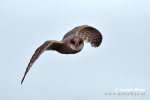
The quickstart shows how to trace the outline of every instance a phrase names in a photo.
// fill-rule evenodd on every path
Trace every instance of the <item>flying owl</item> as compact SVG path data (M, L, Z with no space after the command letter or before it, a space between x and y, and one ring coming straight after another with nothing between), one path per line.
M83 49L84 45L84 39L85 41L90 43L92 47L97 47L101 44L102 40L102 34L95 28L91 26L85 25L80 26L76 27L64 35L63 39L60 41L53 40L49 40L45 42L38 48L36 50L32 56L32 58L31 58L29 63L27 67L23 77L21 83L22 84L29 70L34 63L38 58L44 51L51 50L56 51L62 54L75 54L79 52Z

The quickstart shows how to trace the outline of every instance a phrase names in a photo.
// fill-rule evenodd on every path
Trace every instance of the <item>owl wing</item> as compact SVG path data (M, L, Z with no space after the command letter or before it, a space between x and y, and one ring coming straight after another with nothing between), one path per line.
M48 41L44 42L39 48L38 47L32 56L32 58L31 58L29 63L27 67L23 77L21 83L22 84L25 78L25 77L30 69L31 67L41 54L46 50L54 50L60 46L62 45L62 43L58 41Z
M92 46L97 47L101 44L102 40L102 35L96 28L86 25L81 25L83 26L78 26L73 29L64 35L63 39L67 38L68 36L76 34L77 35L81 36L85 41L90 42Z
M80 26L77 31L76 34L82 37L85 41L90 43L92 46L93 47L97 47L101 44L102 40L102 35L96 28L86 25L82 25L84 26Z

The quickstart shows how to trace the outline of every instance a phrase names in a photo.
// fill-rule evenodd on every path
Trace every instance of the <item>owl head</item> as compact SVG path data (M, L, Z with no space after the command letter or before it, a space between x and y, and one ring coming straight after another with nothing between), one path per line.
M83 38L77 35L73 35L75 36L71 36L67 44L68 44L68 45L71 49L75 51L79 51L82 50L83 46L84 48L84 42Z

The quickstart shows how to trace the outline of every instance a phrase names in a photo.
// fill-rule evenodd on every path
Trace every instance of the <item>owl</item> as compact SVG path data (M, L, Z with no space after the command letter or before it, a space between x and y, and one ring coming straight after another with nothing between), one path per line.
M30 60L30 61L27 67L23 77L21 81L21 85L22 84L29 70L34 63L44 51L46 51L51 50L56 51L61 54L75 54L79 52L83 49L84 45L84 41L88 42L90 43L92 47L97 47L101 44L102 40L102 34L95 28L91 26L85 25L81 25L83 26L78 26L74 28L70 31L64 35L63 39L60 41L53 40L49 40L43 43L40 47L36 49Z

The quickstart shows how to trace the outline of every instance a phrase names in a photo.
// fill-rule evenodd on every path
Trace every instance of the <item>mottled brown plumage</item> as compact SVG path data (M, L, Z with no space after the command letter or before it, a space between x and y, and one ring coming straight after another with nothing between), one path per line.
M87 25L84 25L76 27L64 35L63 39L61 41L49 40L43 43L40 47L36 49L35 53L33 54L31 59L27 67L23 77L21 83L22 84L29 70L34 63L43 52L47 50L54 50L62 54L74 54L79 52L83 49L84 45L84 40L90 43L93 47L97 47L101 44L102 40L102 36L100 32L95 28Z

